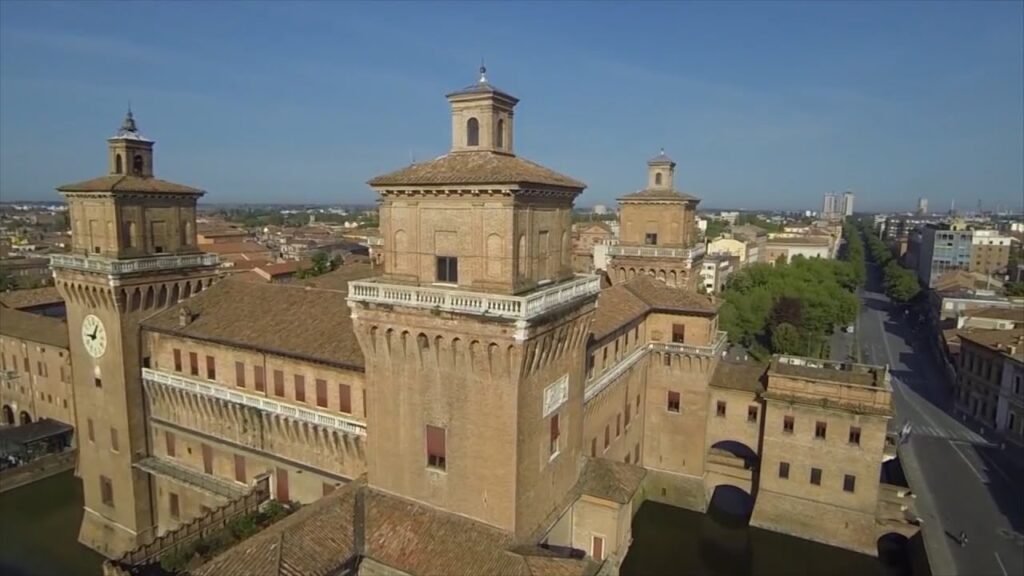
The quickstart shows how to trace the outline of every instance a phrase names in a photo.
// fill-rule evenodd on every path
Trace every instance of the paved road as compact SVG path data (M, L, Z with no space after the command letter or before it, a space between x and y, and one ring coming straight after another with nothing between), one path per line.
M1024 474L1007 455L980 434L949 414L952 402L946 377L935 354L929 329L903 316L880 292L879 270L869 265L868 289L862 291L862 309L858 322L858 339L862 360L867 363L891 365L896 414L892 424L895 429L910 420L912 427L911 439L901 447L900 458L912 489L917 495L916 505L923 522L925 545L934 575L959 574L967 576L1004 576L1024 574ZM968 536L968 546L960 546L954 538L963 530Z

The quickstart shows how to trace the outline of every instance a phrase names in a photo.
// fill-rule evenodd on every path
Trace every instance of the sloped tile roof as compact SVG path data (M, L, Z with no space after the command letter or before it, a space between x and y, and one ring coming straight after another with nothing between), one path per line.
M64 300L55 287L44 287L40 288L15 290L0 293L0 304L9 308L16 309L21 309L30 308L43 305L49 305L63 303Z
M718 363L710 383L712 387L754 392L764 392L764 382L766 378L767 365L753 362L735 362L723 360Z
M655 310L686 312L705 314L711 314L716 313L721 305L720 301L711 296L698 294L694 292L680 288L670 287L663 282L647 275L640 275L626 282L625 286L634 294Z
M62 348L69 348L68 326L63 320L35 314L0 306L0 335L12 337Z
M426 185L465 184L512 184L527 185L532 184L577 189L581 190L586 187L584 183L525 159L516 156L486 151L477 152L453 152L430 161L411 165L396 171L375 177L367 183L374 187Z
M648 188L633 193L627 194L619 198L618 201L623 202L649 200L689 202L690 201L700 201L698 197L674 189L664 188Z
M589 458L581 478L582 484L582 493L621 504L625 504L633 498L646 474L646 470L641 467L600 458Z
M347 288L341 287L331 290L314 288L300 285L247 282L230 276L187 300L144 320L144 328L186 337L193 337L346 367L360 369L364 366L364 358L355 337L347 301ZM179 326L179 310L186 307L195 317L186 327Z
M184 185L149 177L142 177L130 175L110 175L61 186L56 189L62 192L112 192L135 193L186 194L192 195L205 193L202 190Z
M600 340L633 321L649 312L650 308L643 300L629 289L626 284L619 284L603 290L599 293L596 311L591 326L591 332L595 340Z
M957 334L962 341L967 341L1013 358L1020 362L1024 362L1024 328L1016 328L1011 330L962 329Z
M600 565L592 561L553 557L550 552L533 547L536 556L512 550L512 534L488 525L368 488L360 479L311 504L223 553L192 572L192 576L290 576L299 574L317 576L339 573L341 568L361 556L406 574L417 576L593 576ZM356 550L355 525L365 525L364 550ZM357 493L365 499L362 517L357 517Z

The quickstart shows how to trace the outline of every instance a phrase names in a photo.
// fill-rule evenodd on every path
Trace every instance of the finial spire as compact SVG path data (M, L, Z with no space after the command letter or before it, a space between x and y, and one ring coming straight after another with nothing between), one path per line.
M130 102L129 105L128 110L119 132L123 133L126 132L137 133L137 127L132 112Z
M486 74L486 69L483 57L481 59L481 64L479 70L480 75L479 80L480 83L487 83Z
M660 149L659 156L665 156L665 152L664 147L661 147Z

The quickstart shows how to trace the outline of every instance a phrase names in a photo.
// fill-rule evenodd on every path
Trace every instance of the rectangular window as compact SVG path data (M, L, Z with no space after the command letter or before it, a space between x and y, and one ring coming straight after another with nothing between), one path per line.
M444 470L446 469L446 436L444 428L427 425L426 432L427 466L433 468Z
M620 437L621 435L621 414L617 414L616 417L616 438Z
M637 443L634 448L634 462L636 465L640 465L640 445L641 444Z
M624 412L624 426L627 430L629 429L631 414L631 405L627 402Z
M785 416L783 424L783 432L786 433L792 434L794 430L794 416Z
M758 416L758 406L748 406L748 416L747 418L748 422L757 422Z
M290 501L289 480L288 469L276 468L276 499L281 502L286 502Z
M592 548L591 553L592 557L596 560L603 560L604 550L604 538L597 536L592 536Z
M848 474L844 476L843 491L853 493L855 490L855 484L856 480L855 476Z
M215 359L213 356L207 355L206 358L206 374L208 380L216 380L216 370Z
M196 352L189 352L190 374L193 376L199 376L199 369L198 356Z
M789 477L790 464L787 462L779 462L779 470L778 474L780 479L788 479Z
M37 375L41 377L44 376L44 366L42 361L37 361Z
M815 427L815 438L820 439L826 439L827 424L821 421L817 421Z
M681 324L672 324L672 343L685 343L685 325Z
M284 397L285 394L284 375L282 370L274 370L273 374L274 380L274 395L280 397Z
M436 259L437 282L456 284L458 283L458 257L437 256Z
M328 407L327 392L327 382L323 379L316 379L316 405L319 407Z
M245 366L243 362L236 361L235 365L236 369L236 386L244 389L246 385L245 380Z
M246 470L246 465L245 456L238 454L234 454L234 472L236 481L242 483L247 483Z
M820 487L822 473L821 469L817 468L811 468L810 477L810 483L814 485L819 485Z
M610 426L606 425L604 433L604 449L605 451L609 448L611 439Z
M169 491L169 502L170 518L177 520L180 518L180 506L178 494Z
M23 363L24 371L27 375L31 373L30 368L30 361L27 355L23 359Z
M647 245L657 245L657 233L646 233L644 243Z
M170 432L165 432L165 443L167 456L172 457L172 458L176 456L176 445L175 441L176 439L174 434Z
M305 394L304 375L294 375L295 399L298 402L305 402Z
M204 473L212 475L213 473L213 452L212 447L206 444L202 444L201 448L203 463Z
M591 443L591 457L596 457L597 449L597 440L596 438L592 438Z
M116 428L111 427L110 431L111 445L111 450L115 452L119 452L119 441L118 434Z
M148 356L143 356L142 361L142 366L145 368L150 368L151 366L151 361L150 356L146 355Z
M848 442L851 444L860 445L860 441L861 429L858 427L852 427L851 425L850 429Z
M94 429L93 419L89 418L87 420L87 436L89 441L93 443L95 442Z
M639 392L636 396L636 402L635 406L636 414L639 417L641 404L640 403L640 395Z
M721 417L726 417L726 401L716 401L716 416Z
M100 475L99 480L101 495L101 499L102 503L110 507L114 508L114 503L113 488L111 480L108 477Z
M680 413L680 394L677 392L669 391L667 401L667 410L671 412Z
M254 366L254 387L257 392L265 392L265 375L263 366Z
M173 356L174 370L180 373L182 370L182 361L181 350L177 348L173 348Z
M550 419L550 434L549 455L553 457L555 455L559 452L559 440L560 436L559 421L559 416L556 412Z
M351 387L347 384L339 384L339 411L343 413L350 414L352 413L351 400Z

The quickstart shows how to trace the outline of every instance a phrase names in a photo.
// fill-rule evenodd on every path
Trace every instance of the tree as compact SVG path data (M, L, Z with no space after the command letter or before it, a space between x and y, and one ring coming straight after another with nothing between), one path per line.
M802 353L805 347L800 334L797 328L791 324L785 322L773 327L771 339L771 347L773 352L785 354L797 354Z
M311 258L311 268L301 270L296 274L300 278L306 278L315 277L331 271L336 268L336 261L330 260L326 252L322 251L317 251Z
M898 302L905 303L914 298L920 291L920 286L916 277L912 272L899 266L895 261L890 261L884 271L884 282L886 293L889 297Z
M1005 285L1006 295L1012 297L1024 297L1024 282L1010 282Z
M707 224L707 228L705 232L705 237L709 240L714 240L723 234L729 227L728 222L724 220L714 219L710 219Z
M0 270L0 291L5 291L14 289L17 287L14 279L7 271Z
M803 324L803 304L801 300L794 297L785 296L777 300L772 310L771 321L771 326L774 327L784 323L793 326L798 326Z

